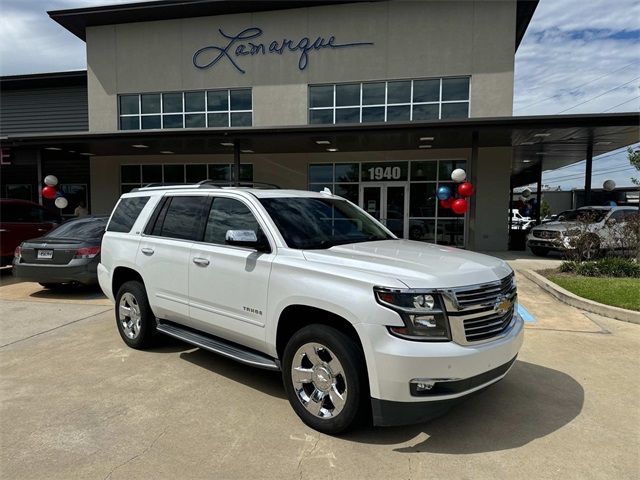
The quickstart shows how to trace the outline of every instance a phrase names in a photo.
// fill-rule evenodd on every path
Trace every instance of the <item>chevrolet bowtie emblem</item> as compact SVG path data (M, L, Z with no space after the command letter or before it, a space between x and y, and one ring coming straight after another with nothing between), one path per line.
M512 300L508 298L504 297L499 297L494 305L494 310L498 313L503 314L507 312L508 312L512 305Z

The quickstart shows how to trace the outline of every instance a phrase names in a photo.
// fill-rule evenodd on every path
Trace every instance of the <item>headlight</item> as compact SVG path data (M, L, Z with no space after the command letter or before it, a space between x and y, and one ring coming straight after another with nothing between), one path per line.
M374 287L374 293L378 303L397 312L405 323L405 327L388 327L390 332L394 335L405 339L425 341L447 341L451 339L450 334L449 323L445 313L440 295L431 291L407 290L392 289L380 287Z

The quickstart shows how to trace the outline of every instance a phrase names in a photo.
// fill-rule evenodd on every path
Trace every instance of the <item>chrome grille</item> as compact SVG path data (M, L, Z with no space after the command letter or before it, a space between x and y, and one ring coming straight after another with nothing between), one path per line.
M445 298L445 305L455 339L461 343L471 343L485 341L500 335L508 328L512 321L514 315L516 295L516 288L513 273L501 280L481 285L456 288L449 291L449 299Z
M559 238L561 232L549 230L533 230L532 233L534 237L546 239L552 239Z

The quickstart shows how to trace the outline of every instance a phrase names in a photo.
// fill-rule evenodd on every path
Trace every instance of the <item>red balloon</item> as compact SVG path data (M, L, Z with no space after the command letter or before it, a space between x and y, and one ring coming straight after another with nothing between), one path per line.
M56 197L56 188L52 186L46 186L42 188L42 196L47 199L55 199Z
M464 197L470 197L474 192L474 188L472 184L468 182L464 182L460 184L459 183L457 190L459 195L463 196Z
M453 197L449 197L448 199L442 200L439 201L440 207L443 208L450 209L454 199Z
M461 198L458 198L453 201L451 208L456 214L463 214L467 211L468 207L468 203L465 199Z

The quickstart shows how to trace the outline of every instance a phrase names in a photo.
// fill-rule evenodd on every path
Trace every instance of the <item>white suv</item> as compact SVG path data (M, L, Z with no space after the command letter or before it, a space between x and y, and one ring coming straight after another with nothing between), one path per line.
M399 239L367 213L345 199L326 193L271 189L217 188L206 185L142 188L122 196L111 217L102 244L102 259L98 271L101 288L115 303L116 324L125 343L134 348L150 347L158 331L249 365L282 372L284 386L293 409L307 425L326 433L339 433L372 416L375 425L396 425L425 421L447 410L454 402L503 378L515 361L523 339L523 322L517 312L515 279L511 268L500 259L453 248Z

